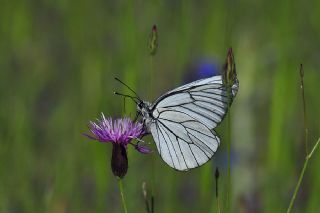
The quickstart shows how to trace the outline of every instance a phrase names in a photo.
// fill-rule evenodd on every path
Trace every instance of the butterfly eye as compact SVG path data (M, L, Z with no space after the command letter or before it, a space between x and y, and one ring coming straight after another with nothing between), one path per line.
M141 102L139 103L138 104L138 108L141 109L142 109L143 103Z

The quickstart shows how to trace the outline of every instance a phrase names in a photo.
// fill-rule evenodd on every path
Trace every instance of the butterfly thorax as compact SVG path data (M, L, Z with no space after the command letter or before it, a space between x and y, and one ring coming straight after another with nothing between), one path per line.
M147 127L147 128L149 132L149 127L152 122L153 118L151 108L151 103L150 103L146 101L141 101L137 106L137 110L138 112L142 117L144 125Z

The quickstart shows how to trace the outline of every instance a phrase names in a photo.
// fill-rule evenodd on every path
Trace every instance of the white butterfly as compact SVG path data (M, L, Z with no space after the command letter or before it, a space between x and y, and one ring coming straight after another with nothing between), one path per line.
M228 110L228 104L231 104L234 97L236 96L239 86L238 80L235 78L234 84L230 87L232 94L228 95L228 90L223 81L223 77L221 75L195 81L172 90L159 97L154 103L150 103L137 98L137 108L138 114L142 116L143 122L147 129L152 135L156 144L159 153L163 160L171 167L180 171L184 171L198 167L209 161L216 151L220 143L220 139L213 129L222 121Z

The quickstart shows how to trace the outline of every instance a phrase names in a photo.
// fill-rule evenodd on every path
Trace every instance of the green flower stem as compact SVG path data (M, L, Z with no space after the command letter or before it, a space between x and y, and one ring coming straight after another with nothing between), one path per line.
M308 156L308 158L311 158L320 141L320 138L319 138L312 150Z
M219 197L216 198L217 205L217 209L218 213L222 213L221 212L220 206Z
M289 206L287 210L288 213L291 212L294 202L296 198L297 193L300 187L302 180L304 176L305 171L307 167L309 160L318 144L319 140L318 141L315 145L310 154L308 154L308 128L307 123L306 104L304 90L304 73L303 66L301 63L300 68L300 85L302 96L303 111L304 131L304 141L305 145L306 157L303 168L300 174L300 176L298 180L298 182L295 188L294 193L291 199Z
M227 124L227 182L226 189L227 187L226 198L226 212L230 212L231 210L231 190L232 186L231 175L231 103L228 104ZM228 88L227 94L228 96L228 100L232 99L231 98L231 88Z
M220 201L218 193L218 180L216 177L216 197L217 209L218 213L221 213L220 205Z
M299 178L296 186L292 197L288 208L287 211L287 213L290 213L292 209L294 202L296 198L296 196L298 192L303 178L308 164L309 160L312 156L316 148L317 148L320 141L320 138L319 138L312 150L306 157L303 168L300 174L300 176Z
M119 188L121 196L122 204L124 211L125 213L129 212L127 210L127 207L125 201L123 190L122 179L118 177L117 176Z
M153 83L154 67L154 57L152 54L150 57L150 67L149 78L150 76L149 81L149 97L150 101L152 101L153 91Z
M308 155L308 134L307 119L306 108L306 104L304 90L304 72L302 64L300 66L300 72L301 88L302 97L303 107L303 113L304 127L305 133L304 132L305 139L304 137L305 141L305 145L306 155Z
M154 197L155 191L154 193L155 183L155 154L152 154L151 159L152 157L151 173L152 171L151 184L151 212L153 213L154 211ZM154 55L151 55L150 60L150 77L149 82L150 80L149 92L149 96L150 100L152 100L153 92L153 83L154 65Z

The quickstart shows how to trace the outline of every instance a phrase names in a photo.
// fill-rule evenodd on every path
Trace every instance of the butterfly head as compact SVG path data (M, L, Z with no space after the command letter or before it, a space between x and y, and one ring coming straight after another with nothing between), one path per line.
M137 105L137 109L138 115L141 115L143 122L149 132L150 123L151 123L153 119L151 109L151 103L144 101L140 101Z
M144 101L140 101L137 105L137 112L142 115L143 118L148 118L150 113L150 108L151 104L148 102Z

